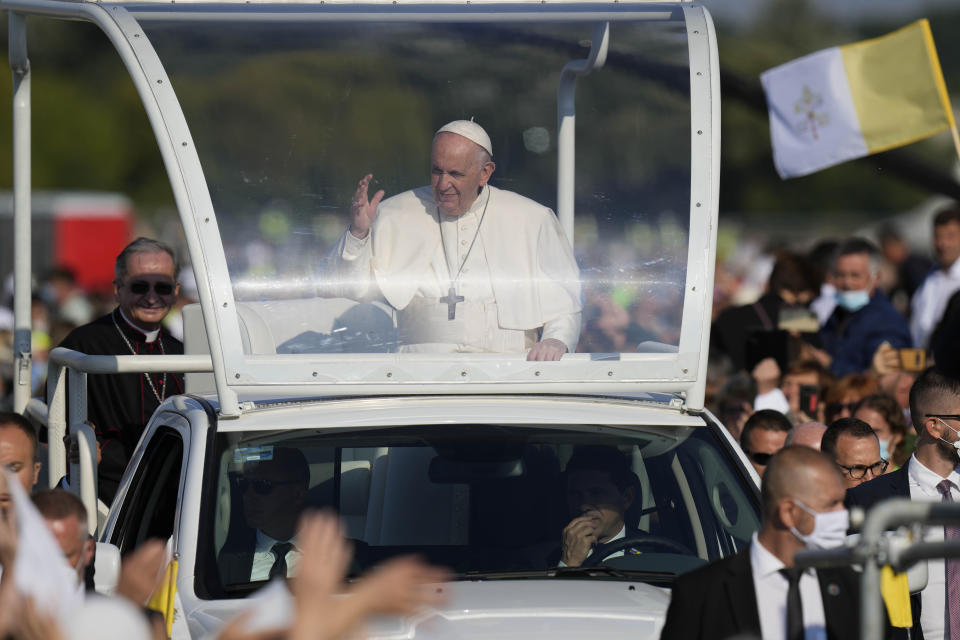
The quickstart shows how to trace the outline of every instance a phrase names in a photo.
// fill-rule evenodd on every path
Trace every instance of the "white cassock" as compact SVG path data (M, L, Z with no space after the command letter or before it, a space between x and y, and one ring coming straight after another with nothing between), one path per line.
M331 256L342 296L365 300L381 295L396 311L401 350L411 352L525 352L538 340L537 331L542 327L541 339L553 338L563 342L570 353L576 350L581 322L581 279L572 250L551 210L523 196L486 185L468 211L456 217L440 213L429 185L383 200L370 234L361 241L346 230ZM452 282L457 295L465 299L454 306L454 320L449 319L450 304L439 299L446 297Z

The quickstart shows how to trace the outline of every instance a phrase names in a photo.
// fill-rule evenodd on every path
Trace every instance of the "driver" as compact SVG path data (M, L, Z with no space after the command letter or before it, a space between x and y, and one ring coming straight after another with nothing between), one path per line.
M613 446L582 446L576 448L566 467L566 490L568 509L572 519L562 531L560 566L578 567L592 554L596 545L609 543L640 533L628 530L624 517L636 498L639 481L636 475L631 469L627 457ZM622 550L606 557L618 557L625 554Z
M277 577L284 578L295 574L301 554L296 544L297 525L307 502L310 474L308 462L299 449L288 447L273 447L270 454L244 464L243 473L236 478L236 487L241 497L242 515L248 527L243 529L241 534L225 543L220 558L226 584L267 580Z

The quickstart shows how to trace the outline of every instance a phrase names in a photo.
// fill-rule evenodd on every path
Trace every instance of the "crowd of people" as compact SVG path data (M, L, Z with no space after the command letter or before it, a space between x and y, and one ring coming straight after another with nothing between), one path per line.
M932 225L933 251L936 261L922 278L915 276L922 259L904 252L892 229L884 230L882 249L869 240L857 237L819 243L805 254L784 250L772 252L772 268L764 290L757 300L743 305L724 304L721 299L715 304L708 373L708 405L750 453L773 453L773 443L758 450L742 438L745 425L753 414L767 410L782 414L790 426L810 421L828 425L840 418L853 417L866 421L878 434L883 458L891 461L891 471L908 459L917 435L911 425L908 392L919 372L933 364L954 373L960 330L960 295L960 238L960 206L951 205L937 212Z

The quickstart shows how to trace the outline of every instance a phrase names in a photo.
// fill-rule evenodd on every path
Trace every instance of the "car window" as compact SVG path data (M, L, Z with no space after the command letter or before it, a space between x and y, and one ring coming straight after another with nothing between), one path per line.
M140 464L124 499L117 525L114 529L111 542L119 547L122 555L131 551L148 539L155 538L165 539L171 536L174 530L184 448L183 441L178 432L172 428L161 427L154 434L147 446Z
M561 532L576 518L587 518L594 527L608 527L613 540L598 553L621 539L625 546L590 561L628 571L631 578L666 584L675 576L745 546L759 522L756 492L720 447L717 436L706 427L542 427L478 424L359 429L333 435L307 430L218 434L217 465L208 471L217 487L212 535L201 541L197 573L207 586L218 581L224 595L243 595L267 577L263 568L271 563L268 542L295 540L295 521L303 509L328 508L338 512L356 551L352 571L357 574L391 556L416 552L466 578L512 575L532 571L548 572L562 565Z

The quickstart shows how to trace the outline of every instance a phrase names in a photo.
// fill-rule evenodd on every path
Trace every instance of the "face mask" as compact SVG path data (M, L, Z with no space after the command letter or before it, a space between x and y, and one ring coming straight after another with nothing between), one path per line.
M960 456L960 437L958 439L953 442L950 442L941 438L939 438L941 441L949 445L953 446ZM945 426L959 436L960 436L960 431L956 430L940 418L935 418L938 420Z
M853 291L838 291L836 295L837 304L844 309L851 312L855 312L867 305L871 299L868 290L855 290Z
M795 503L808 513L814 517L814 527L810 534L803 535L794 527L790 527L790 531L810 549L825 549L837 547L843 545L849 525L849 512L845 509L821 513L814 511L798 500L794 499Z
M879 440L880 453L880 457L885 460L888 459L888 453L889 439L887 440Z

